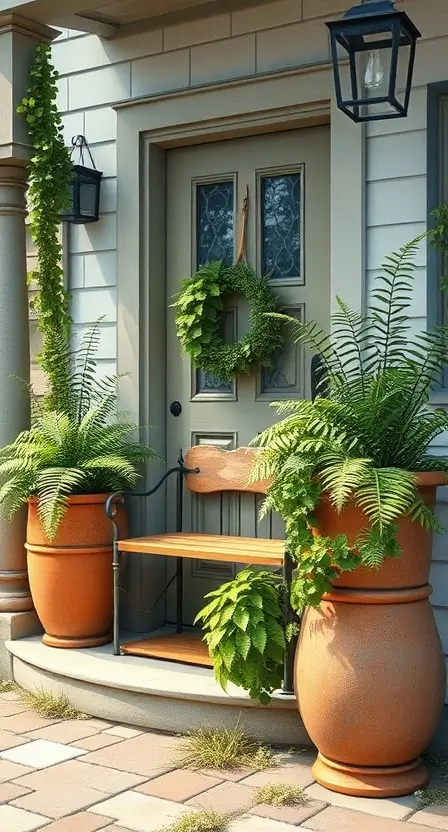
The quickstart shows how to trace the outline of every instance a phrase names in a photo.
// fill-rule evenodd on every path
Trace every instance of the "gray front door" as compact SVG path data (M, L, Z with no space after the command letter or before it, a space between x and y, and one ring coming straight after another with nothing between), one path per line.
M310 396L310 360L287 336L274 368L239 377L228 383L223 383L195 369L181 353L175 330L173 309L169 307L182 279L193 273L201 264L213 259L232 262L236 253L241 212L246 186L250 189L247 231L247 261L259 272L270 274L273 286L285 311L303 320L316 319L322 327L328 327L330 307L330 133L328 125L216 142L172 150L167 153L167 269L168 316L167 371L168 405L177 400L183 408L178 417L168 414L167 465L174 465L180 451L199 443L213 444L225 450L247 445L254 435L271 424L277 418L269 403L280 399ZM184 527L196 531L251 536L271 534L271 528L256 528L257 504L253 497L241 501L231 496L187 500ZM184 600L186 621L191 621L200 606L204 594L232 575L229 565L195 561L185 567ZM226 336L230 341L247 331L248 307L242 298L231 298L223 320ZM174 529L174 493L169 493L168 528ZM168 617L172 619L174 610L169 602Z

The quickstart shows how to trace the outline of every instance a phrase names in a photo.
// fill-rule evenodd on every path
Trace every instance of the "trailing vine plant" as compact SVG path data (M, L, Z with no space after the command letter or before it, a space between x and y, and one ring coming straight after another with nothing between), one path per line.
M68 342L70 335L69 293L65 290L62 263L62 246L60 240L60 215L69 206L72 165L62 134L62 124L56 103L58 74L51 61L51 48L47 43L37 46L35 58L30 70L30 82L27 92L17 110L25 116L34 151L29 164L29 182L28 199L31 235L37 250L37 266L27 277L37 284L37 293L32 305L38 316L38 326L43 335L43 347L38 359L49 381L49 393L46 400L50 409L64 410L68 393L68 380L61 374L58 358L58 345L62 335Z

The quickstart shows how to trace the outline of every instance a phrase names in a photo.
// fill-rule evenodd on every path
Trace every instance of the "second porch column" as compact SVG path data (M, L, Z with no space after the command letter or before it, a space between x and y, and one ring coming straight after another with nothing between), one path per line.
M18 379L29 382L29 341L28 300L26 276L25 200L26 184L26 167L14 165L9 161L5 164L0 164L0 448L13 441L18 433L29 426L29 405L26 387ZM26 515L25 510L10 521L0 517L0 612L28 611L33 607L28 586L26 563L26 552L24 548Z

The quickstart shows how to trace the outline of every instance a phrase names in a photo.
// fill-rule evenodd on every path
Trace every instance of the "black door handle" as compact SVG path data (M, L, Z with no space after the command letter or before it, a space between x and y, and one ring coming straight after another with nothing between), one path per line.
M182 407L180 403L181 402L175 401L171 403L170 408L170 412L174 417L178 417L181 413L182 411Z

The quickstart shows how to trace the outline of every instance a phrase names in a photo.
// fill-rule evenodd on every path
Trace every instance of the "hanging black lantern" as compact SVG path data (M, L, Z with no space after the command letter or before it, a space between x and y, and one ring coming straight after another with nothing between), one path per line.
M72 147L71 156L72 160L75 152L79 151L79 164L74 164L72 180L70 185L71 203L70 208L60 216L62 221L74 224L85 224L98 221L99 217L100 183L103 173L96 169L88 144L84 136L79 135L72 138ZM84 162L84 154L86 150L89 155L92 167L85 167Z
M404 11L398 11L391 0L361 0L361 4L349 9L341 20L326 23L331 35L331 48L336 96L338 108L356 122L406 117L408 110L414 63L416 43L421 34ZM348 74L338 62L349 59Z

